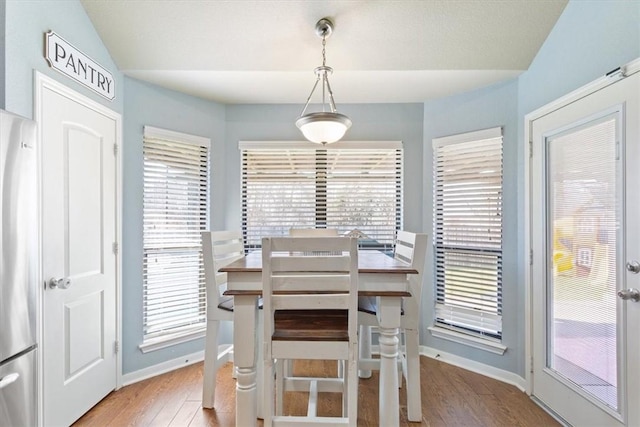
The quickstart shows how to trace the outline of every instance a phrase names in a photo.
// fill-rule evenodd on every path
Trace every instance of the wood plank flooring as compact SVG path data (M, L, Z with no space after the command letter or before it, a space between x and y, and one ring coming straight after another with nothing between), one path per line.
M122 388L110 394L75 423L74 426L111 426L198 427L202 426L227 427L235 426L235 381L231 377L232 364L228 363L218 371L215 410L201 409L202 362ZM400 426L456 427L461 426L498 426L523 427L560 426L555 420L535 404L528 396L512 386L430 358L421 357L422 399L423 419L421 423L408 423L406 416L406 401L405 386L400 391ZM358 426L378 426L378 374L374 372L371 379L360 379ZM295 366L294 373L304 371L306 375L329 376L335 375L335 362L298 361ZM287 392L285 411L303 415L306 411L306 393ZM319 399L319 414L337 415L341 407L339 394L329 394Z

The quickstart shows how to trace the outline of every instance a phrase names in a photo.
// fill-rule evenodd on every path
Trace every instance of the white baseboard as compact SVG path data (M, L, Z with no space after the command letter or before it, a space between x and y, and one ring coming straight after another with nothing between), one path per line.
M204 351L201 351L194 353L170 360L136 371L125 374L122 377L122 386L126 386L146 379L178 369L204 360Z
M511 372L500 369L478 362L465 358L441 351L425 346L420 346L420 355L438 360L485 376L517 387L521 391L526 392L526 380L518 375ZM372 345L371 350L372 354L379 355L379 345Z
M465 358L424 346L420 346L420 354L426 357L429 357L474 372L490 378L498 380L516 387L522 392L526 392L526 380L522 377L514 373L507 371L488 365Z
M178 369L204 360L204 351L201 351L170 360L136 371L122 375L121 386L126 386L146 379ZM233 350L229 351L228 348L231 344L224 344L219 346L219 354L226 354L229 361L233 361Z
M518 375L514 373L497 368L465 358L424 346L420 346L420 355L432 358L506 383L514 386L525 393L526 390L526 380ZM122 386L128 385L180 368L199 362L204 360L204 351L200 351L195 353L171 360L152 366L130 373L123 375L122 380ZM219 345L219 355L226 355L226 361L233 361L233 350L228 350L229 344ZM372 354L379 354L379 347L375 344L372 348Z

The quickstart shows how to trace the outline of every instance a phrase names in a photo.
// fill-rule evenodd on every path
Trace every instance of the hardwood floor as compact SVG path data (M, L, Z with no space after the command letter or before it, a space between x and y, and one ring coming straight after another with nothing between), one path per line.
M218 371L215 406L215 410L201 409L202 363L193 365L128 386L113 392L76 422L73 426L170 426L181 427L216 426L235 426L235 381L231 377L232 364L228 363ZM422 423L408 423L406 417L406 398L404 386L400 391L400 426L495 426L524 427L561 426L555 420L530 400L528 396L512 386L430 358L421 357L422 403L423 418ZM375 371L371 379L360 379L358 426L378 426L378 377ZM308 375L335 375L335 363L311 362L302 361L295 364L294 371L302 370ZM285 411L299 414L306 412L306 393L288 393ZM320 397L319 414L338 414L341 407L338 394Z

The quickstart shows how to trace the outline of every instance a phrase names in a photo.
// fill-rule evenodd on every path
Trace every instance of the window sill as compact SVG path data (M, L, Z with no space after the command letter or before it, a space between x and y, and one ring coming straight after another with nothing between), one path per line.
M477 337L472 336L440 327L429 327L428 329L434 337L443 339L472 347L496 354L503 355L507 349L507 347L500 343Z
M196 329L182 332L146 340L146 341L139 345L139 348L143 354L158 350L204 337L206 332L206 327L199 327Z

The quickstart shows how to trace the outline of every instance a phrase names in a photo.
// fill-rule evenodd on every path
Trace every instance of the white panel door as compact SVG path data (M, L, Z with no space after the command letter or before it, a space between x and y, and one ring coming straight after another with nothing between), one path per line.
M631 298L640 286L640 249L640 106L640 73L636 73L533 121L532 130L533 153L532 164L532 237L534 260L532 268L533 311L533 395L574 426L640 426L640 384L638 366L640 355L640 303Z
M49 84L40 88L40 115L42 158L42 269L45 288L43 300L43 417L45 426L66 426L71 424L116 387L117 375L116 350L116 258L113 244L116 240L116 160L114 148L117 139L118 125L113 113L110 117L82 102L56 90Z

